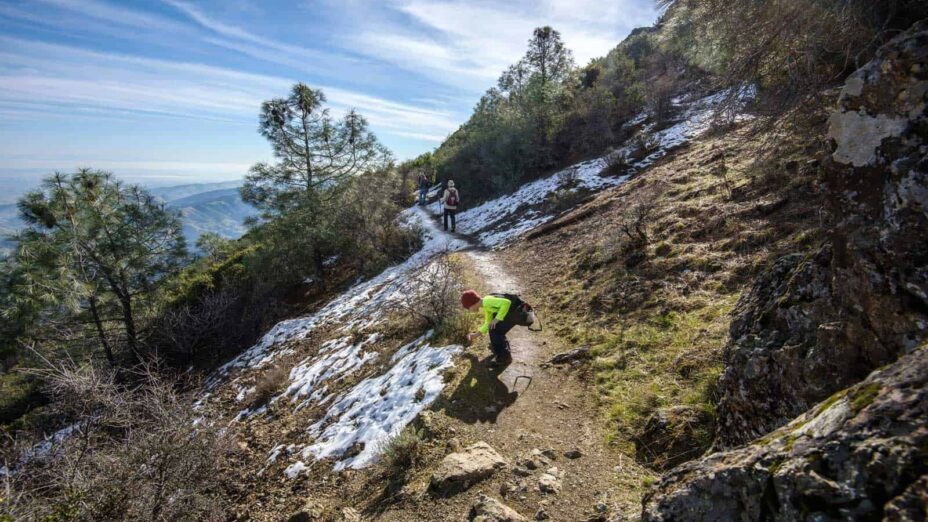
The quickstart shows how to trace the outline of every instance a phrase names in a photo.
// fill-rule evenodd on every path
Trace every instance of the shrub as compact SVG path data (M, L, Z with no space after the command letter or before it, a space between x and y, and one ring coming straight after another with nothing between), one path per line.
M437 337L454 342L463 340L469 326L469 319L461 308L459 299L463 290L462 275L462 268L459 262L455 260L450 252L445 252L435 257L433 261L418 271L405 282L401 290L407 296L394 302L395 311L417 317L424 321L428 327L434 329Z
M631 194L628 198L619 228L621 232L628 240L629 250L636 251L645 247L649 241L649 227L658 199L657 191L652 188L646 191L637 191Z
M384 465L390 474L396 476L405 474L408 470L415 467L421 458L423 450L423 432L411 426L408 426L396 436L391 439L386 445L383 452Z
M278 394L283 387L289 380L289 372L282 366L278 365L270 368L263 373L258 379L255 385L250 404L251 409L256 409L268 404L271 399Z
M561 188L548 195L545 201L548 213L560 213L575 207L581 203L587 198L587 194L579 190Z
M136 386L121 385L112 371L68 362L39 372L46 382L57 413L73 422L66 435L45 450L25 452L8 478L6 501L0 504L0 518L35 520L226 520L228 501L224 496L227 472L224 468L230 447L222 433L191 408L191 398L176 391L175 384L161 377L151 369L144 369ZM20 447L33 448L35 440L19 439Z

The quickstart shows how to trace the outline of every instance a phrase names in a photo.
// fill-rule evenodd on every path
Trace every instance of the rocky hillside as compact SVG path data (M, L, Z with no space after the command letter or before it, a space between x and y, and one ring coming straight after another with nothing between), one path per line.
M928 289L928 254L925 243L928 209L925 151L928 25L920 23L882 48L876 59L849 77L828 126L834 151L826 166L827 240L814 252L783 257L759 277L750 292L739 302L726 351L727 366L719 384L717 449L737 448L716 453L672 471L646 497L644 515L646 520L798 520L853 519L924 520L928 466L926 451L926 352L924 346Z
M625 521L924 520L928 517L928 167L928 23L922 22L888 42L837 91L828 87L815 93L832 103L828 114L805 114L801 105L773 115L762 113L763 86L744 83L713 92L703 84L708 71L682 71L680 83L665 88L659 104L624 120L611 136L613 148L550 174L521 180L515 189L461 210L456 231L442 230L436 214L438 187L429 192L430 203L400 211L396 228L418 232L412 255L378 273L338 277L304 304L301 314L269 327L252 346L211 369L191 402L166 445L215 437L222 473L206 488L234 521L317 520ZM541 322L510 332L513 361L492 361L485 338L471 343L468 335L483 318L463 313L458 298L466 287L482 293L517 293L536 308ZM0 468L0 478L14 477L34 461L54 463L57 447L76 443L80 418ZM633 34L635 49L658 37L667 25ZM145 448L133 450L145 475L154 475ZM699 21L704 3L673 4ZM334 274L348 255L317 258ZM217 199L209 192L179 200L182 207ZM228 191L217 191L221 208L230 203ZM93 401L87 418L107 409ZM464 162L469 147L453 151ZM667 65L662 78L677 74Z

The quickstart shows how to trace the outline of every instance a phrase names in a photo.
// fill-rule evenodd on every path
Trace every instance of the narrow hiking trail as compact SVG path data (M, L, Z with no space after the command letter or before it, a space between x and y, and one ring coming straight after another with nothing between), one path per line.
M479 396L481 400L468 399L460 389L451 394L449 415L455 440L450 446L466 446L479 441L486 442L504 457L509 465L486 480L461 493L445 498L423 495L419 500L376 515L381 520L463 520L481 493L497 498L527 518L533 518L540 510L551 520L596 520L608 511L635 511L638 499L626 498L615 478L618 467L636 465L607 446L601 419L586 385L580 377L586 366L552 366L547 363L554 354L575 348L547 332L533 332L519 326L509 333L514 362L501 372L488 366L490 352L485 337L466 349L462 356L472 364L460 387ZM497 255L468 240L470 247L464 250L468 262L484 284L483 291L521 293L531 302L532 295L525 295L519 279L501 264ZM548 471L560 480L560 492L543 494L538 487L540 477ZM534 458L538 469L530 470L519 462ZM436 233L459 239L463 236Z

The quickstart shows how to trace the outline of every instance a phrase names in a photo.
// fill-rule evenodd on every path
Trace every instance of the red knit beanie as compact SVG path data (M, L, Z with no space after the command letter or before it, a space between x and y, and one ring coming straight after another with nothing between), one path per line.
M477 293L473 290L466 290L461 297L461 303L464 308L469 308L481 301Z

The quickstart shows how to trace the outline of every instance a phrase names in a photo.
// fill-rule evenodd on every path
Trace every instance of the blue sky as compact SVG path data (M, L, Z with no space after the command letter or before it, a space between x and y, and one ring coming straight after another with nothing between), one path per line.
M465 120L476 101L506 66L521 57L533 27L548 24L559 30L580 64L605 53L635 27L652 24L657 15L652 0L561 0L494 2L443 0L293 0L286 2L250 0L201 1L161 0L137 1L95 0L0 0L0 182L18 179L83 166L108 169L125 178L155 184L227 180L241 177L253 163L270 159L270 149L256 131L260 102L284 94L298 80L324 90L335 113L354 107L367 118L382 141L402 160L430 150Z

